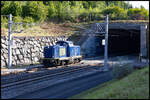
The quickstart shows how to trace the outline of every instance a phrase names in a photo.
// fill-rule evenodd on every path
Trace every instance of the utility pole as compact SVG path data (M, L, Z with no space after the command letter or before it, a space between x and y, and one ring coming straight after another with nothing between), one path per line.
M12 64L12 51L11 47L12 43L12 39L11 35L12 29L11 30L12 22L12 14L10 14L9 17L9 23L8 21L9 25L8 36L8 68L11 68Z
M105 20L105 45L104 58L104 70L102 71L108 71L108 65L107 67L108 57L108 15L106 15Z

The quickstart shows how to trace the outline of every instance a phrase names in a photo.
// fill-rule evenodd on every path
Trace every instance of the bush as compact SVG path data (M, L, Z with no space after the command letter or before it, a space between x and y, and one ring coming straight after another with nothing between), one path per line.
M97 15L96 13L93 19L96 20L105 20L105 16L103 14L99 13Z
M15 16L14 18L14 22L22 22L22 17L19 16Z
M86 11L82 13L79 15L79 20L82 22L88 21L89 19L89 12Z
M5 6L8 8L5 8L3 13L7 15L11 13L13 16L21 16L22 12L22 4L18 1L14 1L10 2L9 6Z
M11 1L1 1L1 15L6 15L10 14L10 5Z
M113 77L117 79L120 79L126 76L132 72L133 70L133 66L132 68L131 64L125 64L123 65L118 65L114 66L113 71Z
M24 18L28 16L31 17L36 21L42 22L46 19L47 13L47 7L41 2L43 1L27 1L26 5L23 6L22 11L22 15Z
M122 19L126 19L127 15L127 12L123 9L117 6L113 6L115 7L109 7L103 10L102 10L101 14L105 15L109 15L111 19L115 20Z
M18 16L15 16L13 20L15 23L22 23L22 17ZM17 24L13 25L12 26L12 30L16 30L17 28ZM19 24L18 27L21 27Z
M144 9L146 8L139 9L141 8L133 8L129 9L127 13L128 15L129 17L130 15L130 19L139 20L145 20L149 19L149 14L148 10Z
M5 17L1 16L1 26L6 28L7 27L8 29L8 19Z
M47 14L48 19L53 19L57 16L56 11L57 13L57 10L53 2L50 2L49 6L48 7L48 16Z
M23 27L28 28L28 25L26 23L33 23L34 21L35 20L31 17L25 17L23 21L23 23L24 23L26 24L23 24Z

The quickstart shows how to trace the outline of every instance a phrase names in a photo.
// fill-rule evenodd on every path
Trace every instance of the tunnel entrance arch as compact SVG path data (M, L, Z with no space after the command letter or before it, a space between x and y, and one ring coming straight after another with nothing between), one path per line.
M135 54L137 56L141 55L142 58L147 56L147 52L146 33L146 25L144 24L125 23L111 23L110 22L109 27L108 40L109 38L108 45L108 52L109 56L114 54L121 55ZM104 55L104 47L101 42L104 37L104 35L99 35L93 32L94 35L92 36L88 36L90 37L85 41L81 47L81 49L83 49L85 50L84 53L87 57L102 56ZM93 23L91 26L94 25Z
M117 23L113 24L109 24L109 30L108 39L109 37L108 45L109 43L108 48L108 53L109 55L113 55L114 54L120 56L118 55L134 54L138 56L142 56L140 57L143 58L147 57L147 50L146 35L147 37L146 33L147 25L143 24L137 24L121 23ZM105 37L103 36L97 36L95 41L103 39ZM97 51L97 54L95 55L102 55L102 53L105 53L101 51L103 50L99 50L102 52Z

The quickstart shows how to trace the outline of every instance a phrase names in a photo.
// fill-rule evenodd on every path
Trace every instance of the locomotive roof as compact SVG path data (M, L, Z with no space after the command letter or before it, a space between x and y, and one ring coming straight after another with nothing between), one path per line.
M73 46L73 42L71 41L59 41L55 43L57 44L61 44L61 46L64 42L65 43L70 46Z

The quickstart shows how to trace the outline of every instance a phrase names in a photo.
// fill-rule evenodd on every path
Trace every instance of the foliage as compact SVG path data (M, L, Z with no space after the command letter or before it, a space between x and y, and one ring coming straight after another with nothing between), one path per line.
M49 19L52 19L56 17L57 16L56 11L56 7L54 3L55 2L50 2L48 6L49 6L48 9L48 15L47 15Z
M127 2L121 1L2 1L1 4L1 14L3 15L7 15L11 13L14 16L19 16L23 19L26 17L31 17L33 18L35 22L42 22L47 20L61 22L67 21L74 22L94 21L95 20L102 20L105 15L108 14L109 14L112 20L132 19L149 19L149 12L144 7L138 8L132 8L132 5Z
M1 13L2 15L6 15L10 14L10 10L9 7L11 2L9 1L1 1Z
M100 12L104 15L108 15L106 14L110 15L110 18L113 19L125 19L125 18L127 15L125 11L126 10L122 10L124 9L117 6L113 6L115 7L109 7L101 11L103 12Z
M8 19L6 17L2 16L1 17L1 26L4 27L8 27L8 23L7 25L8 22Z
M22 4L19 3L21 2L15 1L2 1L2 8L1 6L2 15L7 15L11 13L13 16L21 16L22 12Z
M147 19L145 20L149 19L149 13L146 9L142 7L141 9L139 8L133 8L129 9L127 13L128 15L129 17L130 15L130 19L132 19L136 20L136 19L140 20Z
M129 64L126 64L122 65L116 65L113 69L113 74L114 78L119 79L120 79L126 76L132 72L133 71L133 67Z
M14 22L22 22L23 21L22 17L18 16L15 16L14 18Z
M43 3L42 1L29 1L26 3L27 4L23 6L23 11L22 16L24 17L28 16L31 17L36 21L37 21L41 22L45 20L47 15L47 8Z
M23 27L27 28L28 27L27 23L33 23L34 21L35 20L31 17L26 17L22 20L24 21L22 22L26 24L23 24Z

